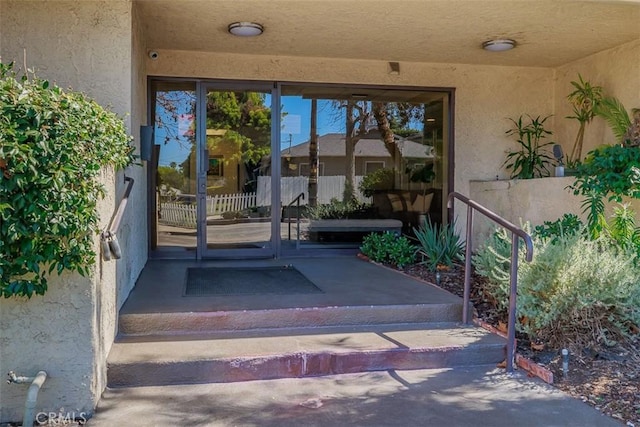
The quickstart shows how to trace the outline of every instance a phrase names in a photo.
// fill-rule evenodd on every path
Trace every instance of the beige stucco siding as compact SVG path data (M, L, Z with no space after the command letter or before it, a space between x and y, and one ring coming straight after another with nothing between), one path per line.
M572 115L572 110L566 96L574 89L570 82L578 80L578 73L592 84L602 86L606 95L618 98L628 110L640 107L640 40L584 58L556 69L554 114L556 118L554 141L562 144L566 154L571 151L578 128L578 122L565 117ZM585 219L581 206L583 198L574 194L565 188L575 181L570 177L545 179L490 182L472 182L470 186L470 197L497 212L515 224L519 224L520 220L529 221L534 225L558 219L565 213L573 213ZM583 157L590 150L602 144L612 144L616 142L610 128L603 119L597 117L586 128L584 142ZM490 227L482 220L477 220L475 241L487 234ZM640 212L640 202L636 200L627 200L636 212ZM611 213L615 204L607 204L607 215Z
M122 304L146 260L146 190L144 168L132 167L126 173L137 180L131 197L137 201L129 204L119 235L125 259L106 263L99 260L86 279L74 273L52 278L47 295L24 299L0 300L0 372L16 371L20 375L33 375L42 368L50 374L39 396L37 410L73 412L92 411L106 383L106 358L115 335L118 308ZM132 34L132 14L130 1L55 2L0 0L0 55L3 61L23 64L25 50L27 64L41 77L54 81L62 87L82 91L122 116L129 114L125 120L131 129L137 129L144 114L145 78L144 63L131 55L144 51L139 33ZM21 419L26 391L25 385L9 385L3 381L0 385L0 422ZM104 171L101 178L107 189L106 199L100 202L101 227L105 228L124 189L123 174Z
M607 50L560 67L556 71L554 90L556 94L554 108L556 117L558 117L557 124L556 140L563 145L565 153L569 153L573 145L579 126L577 121L564 118L573 115L571 106L566 98L574 89L570 82L578 80L578 74L593 85L602 86L606 95L618 98L629 112L632 108L640 108L640 39L612 49ZM584 140L583 157L590 150L602 144L616 143L609 127L602 118L596 117L586 128Z

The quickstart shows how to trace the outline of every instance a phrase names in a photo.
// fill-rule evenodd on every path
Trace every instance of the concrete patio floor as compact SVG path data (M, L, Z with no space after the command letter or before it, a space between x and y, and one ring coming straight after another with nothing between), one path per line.
M211 261L149 260L130 296L120 311L121 315L140 313L165 313L191 311L250 310L289 308L367 306L380 306L461 303L459 298L439 288L383 267L363 261L354 256L320 258L293 258L273 260ZM187 268L196 266L205 267L230 267L235 268L292 265L324 292L319 294L292 294L284 296L275 294L249 295L232 295L197 297L183 297L183 292Z
M619 426L619 423L588 406L537 380L530 379L521 374L510 376L492 366L475 366L450 369L375 372L297 379L286 379L232 383L108 389L104 394L93 418L86 424L91 427L106 427L126 425L147 426L268 426L278 427L319 426L460 426L548 426Z

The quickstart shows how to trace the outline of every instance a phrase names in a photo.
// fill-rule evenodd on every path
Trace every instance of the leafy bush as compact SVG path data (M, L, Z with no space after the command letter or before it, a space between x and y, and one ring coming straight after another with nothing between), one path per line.
M539 177L550 176L548 166L552 164L553 159L549 154L546 147L553 145L553 142L542 142L546 137L553 133L544 127L544 123L550 116L544 118L527 116L528 124L521 115L517 120L509 119L515 126L505 132L508 135L516 135L519 150L515 151L509 151L506 159L503 165L507 170L511 170L511 178L529 179Z
M421 263L426 265L430 270L434 271L441 265L450 268L455 261L464 260L464 255L465 247L455 229L455 222L445 225L440 225L432 223L429 217L418 229L413 229L416 240L419 241L418 250L425 258Z
M640 324L640 268L635 261L636 255L604 240L588 240L581 232L574 235L563 234L556 239L534 239L534 260L530 263L524 262L524 253L520 250L521 260L518 275L518 329L533 338L547 341L553 346L584 347L615 344L618 339L634 334ZM510 237L506 230L498 230L474 258L476 270L489 279L485 292L497 305L506 318L508 303L510 262L508 258Z
M384 263L389 263L400 268L414 262L415 258L416 249L406 237L402 236L398 236L389 232L384 233L372 233L364 237L362 244L360 248L361 252L375 262Z
M506 320L508 308L511 246L511 234L505 228L498 228L489 237L475 254L472 259L476 272L489 280L485 282L484 294L490 304L494 306Z
M541 239L551 239L557 243L559 238L565 235L575 235L584 229L584 225L577 215L568 213L565 213L560 219L553 221L545 221L543 225L539 225L534 228L534 234Z
M589 152L583 163L576 167L576 180L570 187L575 195L580 195L585 197L583 204L584 211L587 215L587 224L592 237L597 238L603 230L605 206L603 200L622 202L623 197L640 198L640 150L636 147L616 146L603 146Z
M358 187L359 191L366 197L371 197L378 190L387 190L393 188L395 170L388 168L380 168L364 176Z
M100 170L106 166L121 168L133 162L131 138L127 133L123 121L81 93L67 92L34 76L17 78L10 65L0 64L0 216L0 292L4 297L42 295L47 290L48 274L70 270L85 275L95 261L94 240L97 234L98 214L96 210L97 199L104 195L104 187L96 181Z
M333 198L329 204L322 204L315 207L308 207L308 216L313 219L348 219L367 218L372 216L372 206L369 204L360 202L353 200L345 202Z
M625 250L635 251L640 259L640 229L636 227L635 218L635 213L628 204L621 204L614 208L613 215L609 222L605 223L606 236L616 245Z

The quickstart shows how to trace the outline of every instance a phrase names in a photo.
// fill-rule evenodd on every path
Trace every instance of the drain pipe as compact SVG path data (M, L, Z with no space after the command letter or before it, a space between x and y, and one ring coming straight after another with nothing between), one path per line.
M18 376L12 371L8 372L9 379L7 383L23 384L21 383L31 383L28 389L26 398L22 423L23 426L32 426L35 418L35 410L38 394L47 377L47 373L44 371L40 371L33 377Z

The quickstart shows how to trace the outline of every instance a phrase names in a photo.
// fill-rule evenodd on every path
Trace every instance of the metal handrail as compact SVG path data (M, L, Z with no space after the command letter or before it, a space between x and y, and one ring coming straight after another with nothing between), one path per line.
M123 197L120 202L119 205L112 218L109 225L108 230L113 234L117 233L118 229L119 229L122 218L134 183L134 179L130 177L125 176L124 180L127 184Z
M470 295L471 263L473 220L473 211L476 210L496 223L502 226L511 232L512 238L510 277L510 284L509 307L507 331L507 372L512 373L513 369L515 350L515 332L517 285L518 253L518 238L522 238L526 246L526 261L531 262L533 255L533 243L530 235L520 228L481 205L461 194L456 192L451 192L448 197L447 207L452 209L454 199L458 199L467 205L466 243L465 260L465 272L463 302L463 323L468 323L468 315Z
M285 207L287 213L288 233L288 240L291 240L291 220L290 222L291 217L289 208L294 204L297 204L297 239L299 243L300 225L300 200L305 198L304 192L301 192L288 204Z
M124 180L127 184L124 194L110 221L109 225L106 230L101 233L103 257L106 261L110 260L112 255L116 259L121 259L121 252L116 233L118 232L134 182L135 182L133 178L125 176Z

